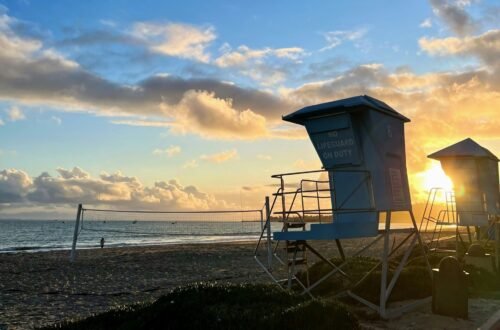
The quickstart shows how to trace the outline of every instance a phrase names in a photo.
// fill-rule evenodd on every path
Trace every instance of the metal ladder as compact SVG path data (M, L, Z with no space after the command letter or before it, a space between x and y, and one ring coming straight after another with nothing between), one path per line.
M281 180L281 185L273 195L273 201L269 206L269 215L256 248L254 257L258 263L274 281L284 287L291 289L294 282L310 295L312 294L307 290L310 285L308 252L310 252L330 264L330 261L325 259L305 240L295 240L281 241L285 244L280 244L280 241L274 241L267 230L271 223L271 217L273 224L281 222L281 231L306 231L308 221L321 222L331 213L331 209L323 209L320 200L325 199L331 200L329 188L324 190L319 186L330 182L322 180L301 179L296 189L286 191L283 176L324 172L324 170L292 173L272 176ZM268 250L272 243L272 254L268 253L268 266L258 260L257 251L261 242L267 242ZM287 275L285 279L279 279L275 276L279 273L278 266L282 267ZM303 270L304 277L298 275L298 270ZM271 265L272 260L277 260L278 264Z
M425 233L428 238L426 241L428 247L430 251L439 252L445 252L447 253L455 251L440 248L440 242L454 238L462 240L460 235L458 235L457 218L455 199L454 191L447 191L442 188L432 188L429 192L419 229L420 233ZM455 232L453 235L442 237L443 229L448 229L454 228ZM440 203L438 196L443 196Z

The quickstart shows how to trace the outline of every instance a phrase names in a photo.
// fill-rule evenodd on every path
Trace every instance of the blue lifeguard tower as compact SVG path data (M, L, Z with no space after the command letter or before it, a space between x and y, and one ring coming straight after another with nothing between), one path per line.
M268 261L267 266L256 257L258 262L275 281L280 282L273 274L273 260L278 258L278 263L288 268L288 288L295 279L303 288L303 292L307 294L331 275L349 276L342 270L350 259L344 252L342 241L348 239L372 238L367 244L360 244L359 250L350 256L358 256L383 239L383 250L380 256L381 280L380 300L378 306L349 291L349 295L378 312L383 317L389 317L401 311L388 311L386 307L388 299L413 248L418 243L425 254L412 210L406 166L404 124L411 121L383 102L367 95L363 95L306 107L283 117L283 120L304 126L323 165L323 170L273 175L281 181L273 202L268 205L268 219L261 239L266 239L268 246ZM306 251L310 251L332 267L332 271L317 282L301 281L295 276L295 267L307 264ZM344 263L339 266L333 265L308 243L315 240L334 240ZM388 263L398 249L404 256L388 284ZM410 220L404 226L394 226L391 222L391 213L407 211ZM296 191L288 191L285 178L316 174L316 179L300 179ZM401 243L391 250L389 246L391 235L396 233L403 234ZM277 247L282 242L288 254L285 261L277 255ZM282 222L282 230L272 232L271 227L272 222Z

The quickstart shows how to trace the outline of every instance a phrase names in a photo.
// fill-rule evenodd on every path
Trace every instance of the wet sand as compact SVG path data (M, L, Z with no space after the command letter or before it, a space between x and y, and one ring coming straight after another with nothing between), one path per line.
M172 245L160 246L119 248L109 248L79 251L77 261L73 264L69 262L69 251L61 251L30 253L0 254L0 329L28 329L69 319L79 318L106 311L120 305L152 301L177 286L200 281L271 283L269 278L257 265L253 258L254 243L218 243L212 244ZM485 322L500 308L500 300L469 299L470 320L460 320L434 315L430 312L430 305L425 306L400 318L389 321L363 321L363 327L370 329L476 329ZM334 244L329 245L321 244L319 248L329 257L336 254ZM345 244L347 254L360 244L359 240ZM374 247L370 254L375 255L379 249Z

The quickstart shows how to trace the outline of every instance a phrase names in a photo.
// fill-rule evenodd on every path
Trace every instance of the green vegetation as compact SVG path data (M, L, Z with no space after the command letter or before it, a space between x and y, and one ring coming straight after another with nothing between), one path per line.
M423 263L415 259L408 266L403 269L390 297L389 301L397 301L411 299L420 299L431 295L431 279L427 269ZM358 257L350 260L343 270L350 276L349 280L338 275L330 277L312 291L315 295L326 296L338 293L349 288L352 284L356 283L366 275L368 271L377 265L379 261L377 259L365 257ZM351 289L356 294L374 303L378 303L380 288L381 275L380 266L378 269L365 278L359 285ZM324 262L318 262L310 268L309 273L311 283L313 283L332 270L330 266ZM395 261L389 263L389 269L388 284L397 265ZM337 265L341 264L342 260L338 258L334 258L330 261ZM298 276L301 280L305 280L305 273L300 273Z
M365 276L367 272L378 264L378 259L363 257L358 257L350 260L343 270L350 276L349 280L339 275L331 276L313 290L313 294L324 297L332 296L348 289L360 296L377 304L379 299L381 275L380 266L353 289L352 286ZM404 268L389 298L389 302L418 299L430 296L432 292L431 279L423 257L420 252L415 250L411 255L409 262ZM466 264L463 269L469 273L469 297L478 297L500 299L500 276L496 274ZM324 262L318 262L309 269L310 282L313 283L332 270L330 266ZM439 262L445 255L441 253L429 253L428 258L432 268L439 268ZM401 257L397 255L389 264L388 284L391 279ZM297 275L305 284L306 278L306 272L301 272ZM330 261L339 266L343 261L339 258L334 258Z
M471 265L466 265L464 268L465 271L469 273L469 280L470 284L469 289L469 297L476 297L496 299L500 299L500 275L489 272Z
M283 291L278 286L245 284L239 285L225 285L214 283L201 283L178 288L151 304L146 304L124 307L82 320L57 325L45 329L70 329L74 330L87 329L239 329L255 329L261 327L267 329L358 329L358 322L354 315L342 304L333 300L315 299L311 300L306 297Z

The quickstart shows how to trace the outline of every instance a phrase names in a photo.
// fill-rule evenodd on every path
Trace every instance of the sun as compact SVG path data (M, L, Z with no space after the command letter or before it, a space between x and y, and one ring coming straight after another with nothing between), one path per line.
M433 163L426 171L422 173L423 185L426 190L429 190L433 188L442 188L450 192L453 188L453 184L450 178L446 175L441 167L438 163Z

